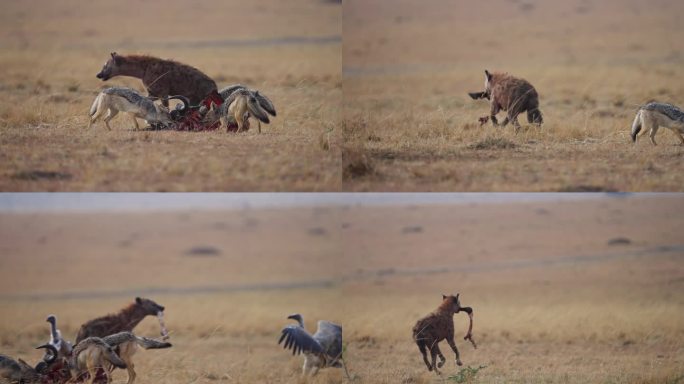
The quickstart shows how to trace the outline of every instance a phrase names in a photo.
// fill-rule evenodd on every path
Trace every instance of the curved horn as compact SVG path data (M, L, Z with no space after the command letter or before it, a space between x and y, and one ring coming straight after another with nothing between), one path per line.
M53 363L57 358L58 356L58 351L56 347L50 344L45 344L35 348L38 349L46 349L50 351L53 357L49 359L45 359L44 361L49 364Z
M190 106L190 100L186 97L182 95L175 95L173 96L169 96L168 99L170 100L175 99L179 100L183 103L183 107L182 110L185 110L189 108Z

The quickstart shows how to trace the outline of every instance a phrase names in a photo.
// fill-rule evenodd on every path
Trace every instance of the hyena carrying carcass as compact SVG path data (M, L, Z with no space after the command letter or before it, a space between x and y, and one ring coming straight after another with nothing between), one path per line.
M454 340L454 328L453 315L462 311L467 313L470 321L468 331L464 339L470 341L475 349L477 348L472 336L472 328L473 310L469 307L461 307L459 297L459 293L455 296L451 295L442 295L443 301L437 309L417 322L413 329L413 338L419 348L429 372L434 370L437 374L441 374L438 369L442 367L446 360L439 348L438 343L446 339L455 354L456 365L462 365L459 353ZM427 357L427 350L431 355L431 363ZM440 359L440 362L435 361L438 355Z
M93 102L89 112L90 116L88 127L89 128L107 111L107 115L103 119L108 130L112 130L108 122L120 112L125 112L132 116L136 131L139 127L136 117L146 120L149 124L156 123L164 123L169 124L173 123L168 108L164 106L155 104L153 101L141 95L133 89L120 87L111 87L103 90L98 94Z
M490 115L479 120L484 123L490 118L494 126L498 126L496 115L500 110L507 111L507 116L501 124L505 127L511 121L517 130L521 127L516 117L521 113L527 111L527 118L529 123L540 125L544 122L539 106L538 95L534 87L527 81L523 79L514 77L505 73L491 73L485 69L485 90L482 92L477 92L469 93L470 97L476 100L483 98L490 100Z
M655 138L656 133L660 126L668 128L672 130L679 139L681 144L684 145L684 111L671 104L652 102L639 108L632 125L631 136L634 143L636 143L639 134L649 131L649 138L653 145L657 145Z

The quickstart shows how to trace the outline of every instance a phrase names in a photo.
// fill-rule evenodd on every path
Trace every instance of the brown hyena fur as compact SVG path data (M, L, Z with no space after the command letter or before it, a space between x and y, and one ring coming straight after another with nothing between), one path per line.
M527 119L529 123L540 125L544 122L539 106L538 94L534 87L527 81L523 79L514 77L505 73L491 73L485 69L485 92L469 93L473 99L488 98L491 102L490 117L494 126L499 126L496 116L500 110L507 111L507 116L501 125L506 126L509 121L513 123L517 130L520 126L516 116L523 112L527 111Z
M113 334L125 331L131 331L148 315L155 316L160 312L164 312L164 307L148 299L137 297L135 302L124 308L119 313L108 315L91 320L82 325L77 335L76 344L89 337L98 337L102 338Z
M114 52L96 77L104 81L116 76L129 76L141 79L150 96L161 98L164 106L168 107L168 95L181 95L187 97L192 105L197 105L208 96L212 95L222 101L217 91L217 85L212 79L194 67L173 61L144 55L120 55Z
M442 367L446 360L439 348L438 343L446 339L448 343L455 355L456 364L460 366L462 365L459 352L454 341L454 328L453 315L462 311L469 314L471 321L468 333L465 338L472 340L471 336L472 326L472 309L469 307L460 307L459 294L455 296L451 295L447 296L443 295L443 301L437 309L425 317L419 320L413 328L413 338L417 345L423 357L423 359L429 371L433 370L439 374L438 368ZM430 351L431 357L431 363L428 359L426 351ZM440 359L440 362L435 361L438 355Z

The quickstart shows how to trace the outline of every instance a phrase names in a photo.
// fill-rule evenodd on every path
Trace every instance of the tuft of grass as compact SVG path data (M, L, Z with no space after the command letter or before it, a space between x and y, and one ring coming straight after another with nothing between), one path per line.
M457 383L471 383L475 378L478 372L486 367L485 365L481 365L480 367L474 368L470 366L463 368L457 373L446 378L447 381L451 381Z

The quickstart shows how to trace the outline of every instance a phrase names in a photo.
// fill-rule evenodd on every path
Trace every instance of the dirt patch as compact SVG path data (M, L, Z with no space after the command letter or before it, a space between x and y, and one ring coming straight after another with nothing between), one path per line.
M18 180L38 181L41 180L68 180L72 179L72 175L68 173L51 171L35 170L30 171L24 171L16 173L12 177L13 179Z

